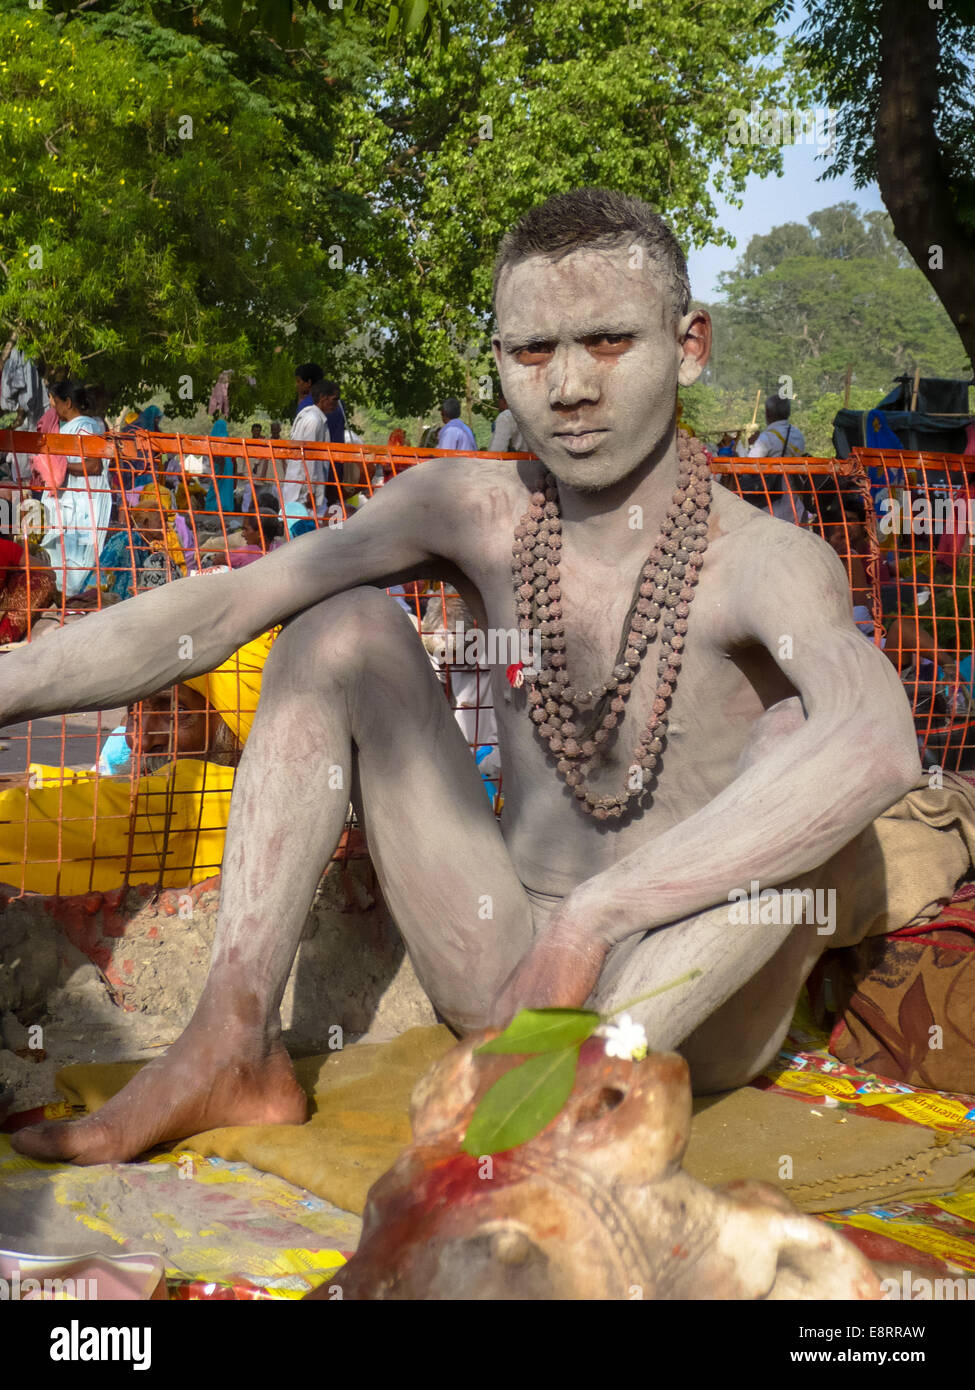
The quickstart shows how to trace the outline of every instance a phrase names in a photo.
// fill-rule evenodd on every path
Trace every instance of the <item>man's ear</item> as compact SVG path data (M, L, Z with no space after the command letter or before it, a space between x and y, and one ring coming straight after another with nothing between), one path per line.
M677 334L681 350L681 358L678 377L679 384L686 386L692 384L699 376L710 357L712 338L712 326L710 316L705 310L693 310L681 319Z

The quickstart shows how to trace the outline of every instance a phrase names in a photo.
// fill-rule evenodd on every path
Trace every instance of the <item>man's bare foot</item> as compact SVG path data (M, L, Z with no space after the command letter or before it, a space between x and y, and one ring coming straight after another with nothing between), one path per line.
M149 1063L115 1096L94 1114L74 1121L55 1121L25 1128L14 1135L11 1142L19 1152L36 1159L73 1162L85 1165L128 1160L163 1142L180 1139L209 1129L240 1125L301 1124L307 1119L307 1098L297 1081L285 1048L280 1041L257 1050L252 1041L228 1060L222 1051L219 1059L206 1033L191 1026L163 1057Z

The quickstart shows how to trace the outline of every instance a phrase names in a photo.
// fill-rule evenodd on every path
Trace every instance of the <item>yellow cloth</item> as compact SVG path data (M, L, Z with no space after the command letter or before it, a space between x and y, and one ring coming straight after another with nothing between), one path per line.
M224 663L213 671L187 680L183 683L204 696L230 728L241 743L245 743L252 726L259 698L264 667L279 628L274 629L259 636L239 649Z
M0 880L25 891L66 896L118 888L124 881L178 887L206 879L220 870L235 770L207 762L182 758L160 772L140 778L134 788L129 781L32 764L31 787L15 787L0 793Z
M736 1091L697 1099L684 1170L709 1186L758 1175L778 1186L805 1212L835 1211L866 1201L919 1198L956 1188L975 1169L975 1152L966 1142L948 1143L923 1124L901 1125L857 1115L818 1114L801 1100L745 1086ZM176 1149L248 1163L318 1195L347 1211L362 1212L370 1186L390 1168L410 1140L409 1101L415 1084L456 1042L448 1029L442 1026L412 1028L391 1042L353 1045L345 1050L294 1062L296 1075L312 1102L312 1116L306 1125L236 1127L209 1131L184 1140ZM74 1064L57 1072L56 1084L69 1102L95 1111L130 1080L145 1063ZM791 1148L799 1157L793 1179L779 1176L779 1157Z
M369 1188L387 1170L410 1141L409 1100L415 1084L456 1042L449 1030L442 1026L415 1027L388 1043L357 1044L346 1049L294 1062L296 1075L312 1102L312 1115L307 1124L237 1127L209 1131L185 1140L177 1148L233 1161L245 1161L266 1172L274 1173L347 1211L362 1212ZM95 1111L126 1084L144 1063L73 1064L57 1072L57 1087L71 1102Z
M213 876L221 866L234 769L197 760L181 759L159 773L141 777L134 787L128 779L99 777L88 772L31 763L28 788L16 787L0 793L0 881L26 891L65 896L115 889L124 881L179 887ZM243 745L249 735L260 693L263 668L279 628L248 642L216 670L185 682L208 699Z

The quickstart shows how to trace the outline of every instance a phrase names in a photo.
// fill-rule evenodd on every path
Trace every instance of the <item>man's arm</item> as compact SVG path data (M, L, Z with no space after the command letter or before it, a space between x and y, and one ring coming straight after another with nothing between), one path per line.
M339 592L363 584L387 585L405 578L423 577L440 550L431 539L454 535L452 468L448 461L427 460L379 491L370 506L343 525L298 538L257 562L231 574L190 577L131 598L107 611L93 615L38 643L0 657L0 726L51 714L122 706L171 684L213 669L245 642L312 605Z
M631 935L680 920L728 899L729 891L757 880L764 886L783 884L822 864L910 789L921 773L913 721L901 683L884 655L853 626L846 572L832 551L817 538L791 529L770 538L756 559L743 543L727 577L729 646L761 642L800 694L806 718L800 728L759 750L750 765L705 808L572 891L527 959L521 983L504 992L509 1005L520 992L537 1005L540 991L554 1004L582 1003L592 989L609 948Z

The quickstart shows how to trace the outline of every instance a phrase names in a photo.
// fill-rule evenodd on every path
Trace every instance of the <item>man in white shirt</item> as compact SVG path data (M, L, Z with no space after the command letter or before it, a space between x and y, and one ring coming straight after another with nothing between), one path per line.
M525 452L525 445L519 428L507 404L505 397L502 393L499 398L500 411L495 422L489 450L494 453L515 452Z
M765 403L766 427L748 450L747 458L779 457L786 458L806 455L806 444L801 431L789 422L792 402L774 393L767 397ZM769 474L767 481L772 498L770 509L772 515L799 525L805 520L807 512L802 500L795 492L788 475L782 474L777 475ZM745 452L739 444L739 453Z
M306 500L310 482L316 512L320 507L325 497L324 468L322 460L304 460L298 458L287 460L285 476L282 486L283 504ZM321 380L313 384L311 389L312 403L299 411L291 427L290 440L329 442L329 432L325 413L321 405L329 394L327 384Z
M444 450L460 450L468 452L476 451L477 447L474 435L469 426L460 419L461 407L458 398L448 398L442 403L441 412L443 424L438 437L437 448Z

